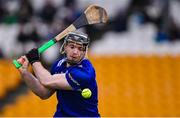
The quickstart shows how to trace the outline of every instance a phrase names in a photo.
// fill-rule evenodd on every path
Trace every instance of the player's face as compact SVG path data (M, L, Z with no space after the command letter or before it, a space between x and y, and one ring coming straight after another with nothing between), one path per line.
M85 51L86 52L84 48L86 48L81 44L73 42L69 42L65 47L65 50L67 58L70 62L75 63L79 63L77 62L81 61L82 57L83 59L85 55Z

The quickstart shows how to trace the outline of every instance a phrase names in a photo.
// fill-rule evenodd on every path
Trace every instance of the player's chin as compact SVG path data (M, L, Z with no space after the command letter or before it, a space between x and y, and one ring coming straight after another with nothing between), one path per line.
M79 58L73 58L73 56L70 60L73 62L78 62L79 60Z
M77 64L79 61L80 60L72 60L72 62Z
M73 64L77 64L78 63L78 59L69 59L69 62Z

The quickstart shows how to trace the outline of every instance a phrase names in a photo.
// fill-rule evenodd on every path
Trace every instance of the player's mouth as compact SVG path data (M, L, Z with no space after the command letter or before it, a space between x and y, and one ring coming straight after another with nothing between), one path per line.
M77 60L79 58L75 56L71 56L72 61L73 60Z

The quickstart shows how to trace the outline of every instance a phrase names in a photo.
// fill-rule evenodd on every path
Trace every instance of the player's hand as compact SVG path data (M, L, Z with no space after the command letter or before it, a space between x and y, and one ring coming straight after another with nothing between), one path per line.
M23 65L19 68L19 70L22 74L23 73L27 71L28 71L28 67L29 63L28 58L27 60L26 56L21 56L17 61L21 64Z
M31 65L35 62L39 62L40 60L40 56L37 48L34 48L30 50L26 55L26 56L28 60L31 64Z

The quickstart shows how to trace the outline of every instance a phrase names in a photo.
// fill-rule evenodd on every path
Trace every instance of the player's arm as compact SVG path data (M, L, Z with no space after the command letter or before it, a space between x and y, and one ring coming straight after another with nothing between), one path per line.
M22 77L23 77L25 82L27 85L32 91L34 93L42 99L46 99L50 97L54 92L54 90L47 88L41 84L39 80L29 72L24 72L22 73Z
M33 70L36 76L43 85L48 88L56 89L71 90L72 90L72 88L68 82L65 76L65 74L57 74L51 75L51 73L43 67L41 63L39 62L35 62L34 64L33 62L32 68L33 66Z
M43 67L40 61L40 57L37 49L33 49L27 53L26 56L29 61L31 64L33 68L33 70L37 79L39 80L42 85L48 88L53 89L59 89L68 90L72 90L72 89L67 80L66 79L65 74L57 74L51 75L51 73Z
M21 66L23 67L19 68L20 74L21 72L22 77L27 85L32 91L34 93L42 99L46 99L50 97L54 92L54 90L46 88L47 87L44 87L36 77L28 71L28 61L25 56L22 56L21 58L17 60L17 61L23 65Z
M36 76L45 87L55 89L72 90L76 90L81 89L81 86L86 86L93 78L93 74L90 73L92 72L88 72L88 70L84 68L80 67L74 67L70 70L64 74L56 74L52 75L44 68L40 62L36 62L32 64L33 68L33 69Z

